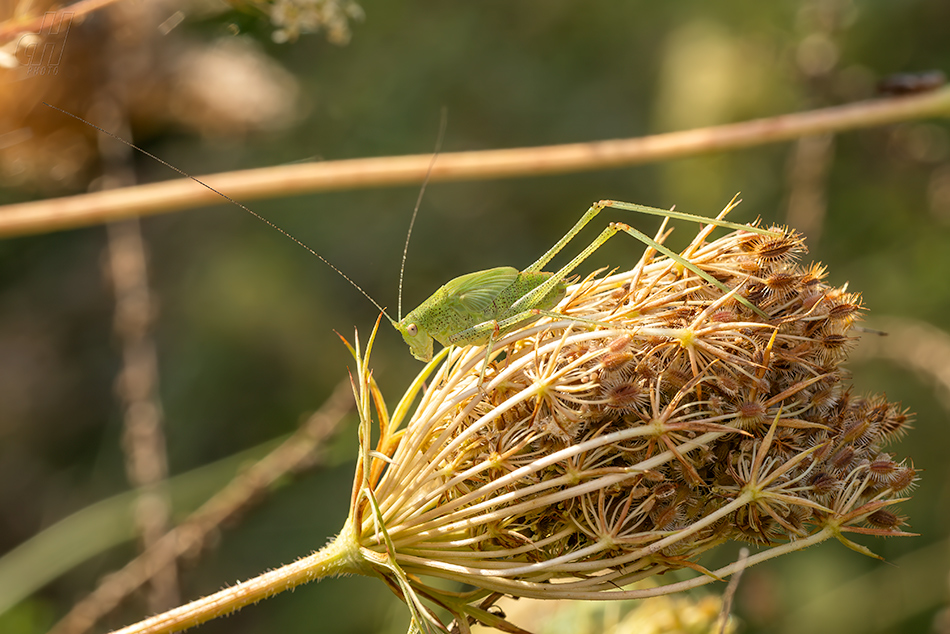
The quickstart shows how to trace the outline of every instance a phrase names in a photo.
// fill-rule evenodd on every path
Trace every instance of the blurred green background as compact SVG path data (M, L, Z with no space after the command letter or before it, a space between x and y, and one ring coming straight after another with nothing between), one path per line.
M114 18L95 16L69 34L75 55L48 84L47 100L87 116L100 91L126 91L133 137L149 150L192 174L301 161L431 152L443 109L448 112L445 152L622 138L761 117L872 97L877 79L892 73L950 67L950 4L946 0L714 2L639 2L546 0L458 2L360 0L366 20L352 23L352 40L340 47L318 34L275 45L269 24L246 13L197 13L157 42L142 37L151 52L123 58L101 54L120 40ZM739 191L743 200L732 219L790 223L809 234L810 258L829 265L829 281L864 293L868 327L903 328L911 319L934 325L930 349L940 350L950 326L950 125L943 119L847 133L823 143L783 144L626 169L509 180L429 185L409 249L404 300L408 310L453 276L501 264L525 267L555 241L595 199L610 198L712 215ZM222 206L142 220L158 309L155 330L171 474L182 474L289 432L347 376L348 355L335 333L368 335L378 311L326 266L238 208ZM114 303L103 270L106 231L97 227L0 241L0 554L92 503L127 490L120 441L121 412L113 392L121 355L112 328ZM857 391L883 392L917 412L916 430L893 450L924 470L919 488L901 508L919 538L858 540L891 562L877 562L832 542L749 570L735 604L747 632L949 632L950 515L946 384L950 355L922 374L908 369L920 359L886 359L862 344L851 364ZM340 435L331 465L279 488L236 525L223 528L214 548L181 568L183 598L194 598L311 552L336 534L346 515L356 443L355 420ZM259 201L251 207L319 251L386 307L395 308L402 246L418 189L404 187ZM347 578L306 586L201 628L203 632L404 632L407 612L378 580ZM43 632L104 575L135 555L135 543L124 542L62 575L0 618L0 632ZM27 140L19 157L34 157L28 168L6 170L0 203L83 191L98 173L95 156L32 150ZM198 80L221 105L183 99L194 86L169 81L160 90L143 82L170 58L187 64L223 41L244 43L265 65L241 72L236 48L223 55L233 63ZM375 377L393 404L419 368L394 330L383 327L374 354ZM584 270L633 263L642 248L621 236L600 250ZM133 622L146 611L136 596L96 631ZM138 181L173 178L167 168L135 155ZM653 233L657 220L613 213L618 218ZM679 224L670 244L682 245L694 229ZM134 28L152 33L156 24L133 15ZM213 108L237 112L234 123Z

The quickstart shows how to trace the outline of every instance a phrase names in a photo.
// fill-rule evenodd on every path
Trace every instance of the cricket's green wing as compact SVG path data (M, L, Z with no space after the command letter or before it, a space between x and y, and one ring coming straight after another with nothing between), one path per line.
M490 269L476 272L458 277L445 284L442 289L445 293L444 298L455 311L461 315L474 318L478 322L490 320L495 317L492 303L501 293L517 280L520 274L518 270L512 267L497 267Z

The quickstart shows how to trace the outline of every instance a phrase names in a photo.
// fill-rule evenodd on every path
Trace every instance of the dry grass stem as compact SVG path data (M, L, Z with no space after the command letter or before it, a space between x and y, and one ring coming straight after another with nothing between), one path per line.
M835 142L833 135L819 135L800 138L796 143L790 161L788 179L789 195L787 203L786 222L808 236L813 247L820 239L824 228L827 211L827 188L828 180L834 160Z
M319 463L319 451L337 430L343 417L352 407L352 397L349 383L340 384L319 410L309 417L293 435L255 464L242 472L230 483L172 530L120 570L107 576L93 592L75 604L68 614L53 627L49 634L82 634L144 584L158 571L184 556L195 557L226 521L232 521L252 505L263 499L270 488L289 473L299 473Z
M431 173L432 182L504 178L605 169L754 146L808 136L882 125L907 120L950 115L950 87L922 94L896 98L880 99L727 125L635 138L548 146L441 154ZM90 225L128 217L177 211L220 202L218 195L189 180L182 179L161 183L0 207L0 236L38 233ZM306 193L422 183L428 169L431 155L410 155L297 164L202 176L203 182L241 201Z
M157 354L151 328L156 311L149 283L147 259L139 219L129 219L108 225L108 267L103 271L114 289L115 305L114 331L122 347L122 366L117 381L117 395L123 411L123 428L122 445L129 484L139 494L135 504L134 518L142 550L151 549L170 528L171 504L167 488L168 464L163 409L159 395ZM151 612L163 611L180 603L177 566L172 562L153 571L147 594L147 602ZM131 150L123 146L108 145L102 148L105 173L104 183L114 186L134 184L134 172L130 169ZM117 117L128 131L127 123L122 116ZM111 103L113 110L118 113L117 104ZM100 135L100 144L106 135Z
M122 344L123 365L117 381L117 389L123 412L123 428L122 447L125 457L127 478L132 489L138 491L134 515L142 549L146 550L154 546L169 529L171 508L167 487L168 465L163 412L158 389L158 360L151 329L154 308L148 284L146 258L138 219L130 219L109 225L109 241L110 275L116 295L115 331ZM148 594L148 603L152 611L164 610L179 603L177 567L172 563L153 571Z

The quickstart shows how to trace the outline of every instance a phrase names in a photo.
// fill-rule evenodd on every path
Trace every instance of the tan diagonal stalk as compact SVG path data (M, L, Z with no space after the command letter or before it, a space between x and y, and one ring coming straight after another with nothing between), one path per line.
M557 145L441 154L430 175L433 182L491 179L606 169L762 145L811 135L833 133L915 119L950 116L950 87L931 92L907 97L879 99L726 125L634 138ZM130 217L177 211L221 202L219 195L185 178L173 181L0 207L0 236L40 233L89 225ZM212 187L240 201L307 193L422 183L429 168L431 154L368 158L280 166L201 176Z

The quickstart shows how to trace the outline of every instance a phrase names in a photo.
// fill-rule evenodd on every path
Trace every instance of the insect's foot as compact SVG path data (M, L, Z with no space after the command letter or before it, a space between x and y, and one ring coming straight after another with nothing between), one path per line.
M490 395L488 391L485 387L483 381L480 381L477 386L479 398L482 402L486 403L491 404Z

